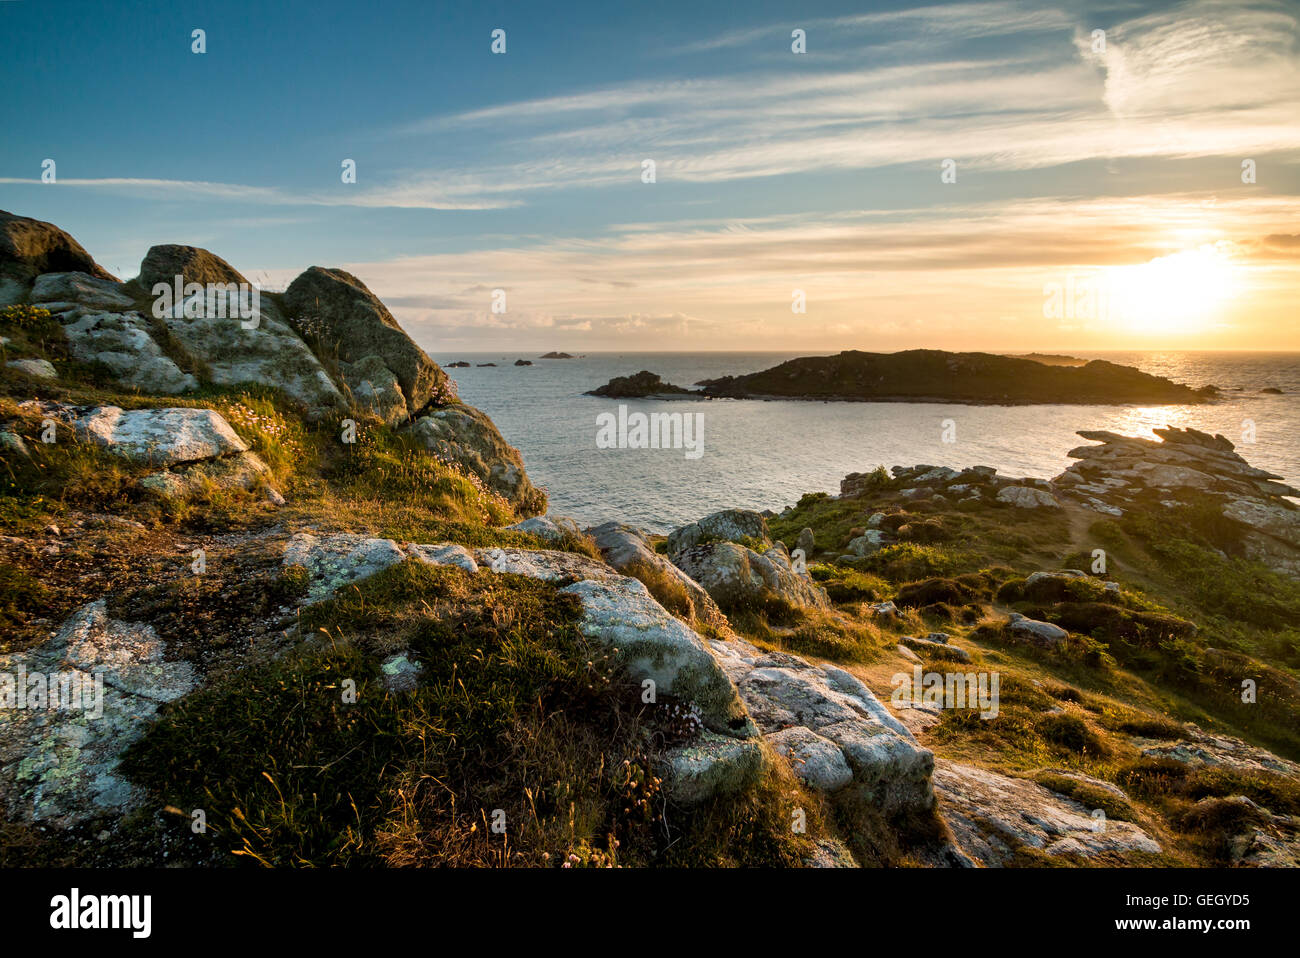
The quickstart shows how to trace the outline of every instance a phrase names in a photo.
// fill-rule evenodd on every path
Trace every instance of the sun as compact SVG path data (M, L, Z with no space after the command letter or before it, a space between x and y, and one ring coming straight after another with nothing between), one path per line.
M1116 323L1138 333L1200 332L1218 319L1224 305L1231 301L1236 289L1236 268L1230 250L1220 244L1212 244L1156 258L1140 265L1109 267L1106 272L1109 313Z

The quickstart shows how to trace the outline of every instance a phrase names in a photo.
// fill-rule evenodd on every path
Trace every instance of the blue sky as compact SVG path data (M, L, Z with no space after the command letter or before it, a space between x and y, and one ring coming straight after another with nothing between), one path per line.
M1300 347L1296 309L1300 179L1300 4L986 2L928 6L852 3L493 4L489 3L90 4L1 1L0 207L60 224L119 276L132 276L149 245L173 241L211 248L250 277L279 288L309 264L345 266L366 281L427 348L691 349ZM1085 320L1044 316L1046 286L1078 280L1127 290L1131 309ZM507 313L489 312L494 288L508 291ZM57 161L57 183L39 183L44 158ZM506 54L490 52L492 29L506 29ZM191 53L192 29L206 30L207 53ZM357 161L357 183L340 182L343 159ZM807 31L807 54L791 52L793 29ZM1242 159L1257 163L1257 182L1241 182ZM656 183L641 182L645 158L656 161ZM791 312L793 290L805 292L807 313ZM943 160L955 161L956 183L941 182Z

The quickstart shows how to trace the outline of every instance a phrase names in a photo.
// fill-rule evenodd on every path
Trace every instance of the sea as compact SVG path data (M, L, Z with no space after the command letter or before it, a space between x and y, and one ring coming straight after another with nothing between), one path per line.
M732 400L612 400L583 395L614 377L649 369L674 385L691 387L701 379L758 371L807 353L739 352L668 353L604 352L557 360L540 359L536 353L443 352L424 346L443 367L454 361L470 361L472 367L447 370L457 382L461 399L485 411L523 456L530 478L549 492L551 513L570 516L586 526L616 518L660 533L726 507L779 511L810 491L838 494L840 480L849 473L897 465L994 466L1004 475L1053 478L1069 465L1068 451L1085 443L1075 432L1100 429L1153 438L1152 429L1172 424L1225 435L1244 458L1300 487L1300 353L1226 352L1069 352L1073 357L1107 359L1196 387L1211 383L1224 391L1220 400L1197 406L990 405ZM701 414L702 442L697 455L686 449L601 448L597 442L601 413L618 416L621 403L627 412ZM531 360L532 366L514 366L517 359Z

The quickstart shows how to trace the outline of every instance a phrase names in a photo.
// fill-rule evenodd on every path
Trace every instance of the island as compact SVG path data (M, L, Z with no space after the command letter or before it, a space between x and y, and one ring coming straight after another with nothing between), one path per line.
M545 354L540 357L542 359L573 359L575 357L565 352L552 351Z
M1127 366L1095 359L1076 367L1045 364L1036 360L983 353L917 349L891 353L873 353L850 350L831 356L797 358L756 373L699 381L702 395L713 398L829 400L883 402L940 402L1001 405L1042 404L1198 404L1209 400L1218 390L1208 386L1197 389Z
M701 392L689 390L675 385L663 382L657 374L644 370L630 376L614 377L607 384L584 394L609 398L651 398L660 399L683 398L707 398Z

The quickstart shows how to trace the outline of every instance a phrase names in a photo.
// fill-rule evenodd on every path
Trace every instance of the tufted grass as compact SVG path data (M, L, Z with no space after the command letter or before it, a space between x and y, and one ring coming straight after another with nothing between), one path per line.
M158 802L181 811L174 827L186 830L192 809L205 809L210 836L183 839L192 854L205 841L227 860L272 866L338 865L559 867L573 855L579 865L796 864L810 849L808 838L790 831L786 812L799 793L790 781L765 777L746 791L687 811L667 801L660 778L661 706L642 704L638 689L577 629L577 603L548 583L407 562L387 570L302 613L302 628L317 637L263 668L242 670L171 706L124 760L124 771L156 793ZM379 662L399 650L424 668L414 692L390 693L381 687ZM495 811L504 812L505 834L492 830ZM356 703L343 701L348 681L356 684Z

